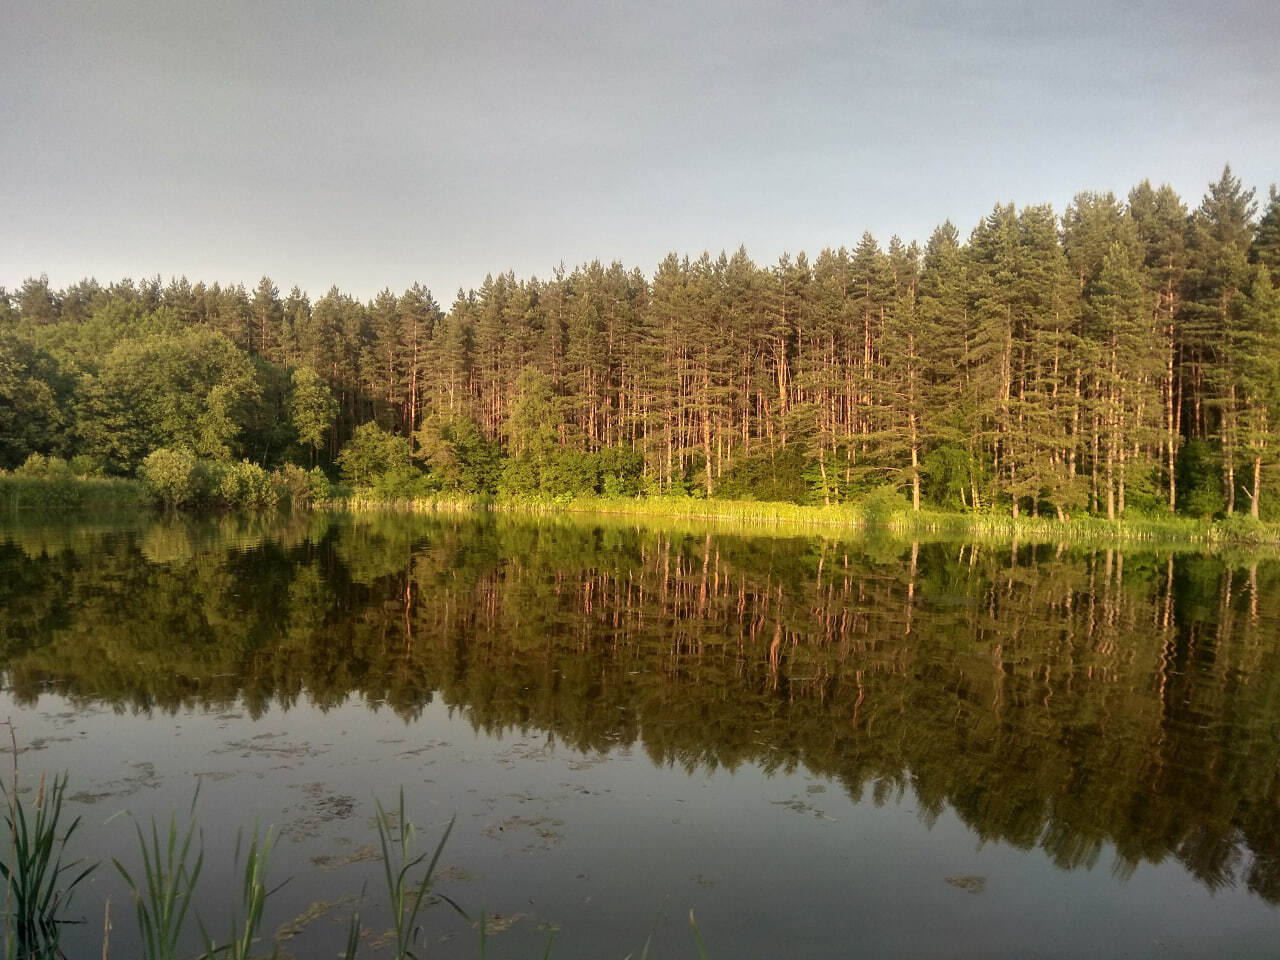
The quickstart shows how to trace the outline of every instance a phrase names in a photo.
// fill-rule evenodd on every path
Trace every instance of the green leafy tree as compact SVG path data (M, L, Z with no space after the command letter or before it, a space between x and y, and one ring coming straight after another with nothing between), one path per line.
M371 486L384 474L395 472L407 473L412 471L409 441L405 438L385 431L375 423L369 422L357 427L337 458L343 479L356 486Z
M54 359L9 335L0 332L0 469L11 469L22 463L33 452L51 453L65 449L65 428L66 418L55 389L59 376Z
M261 393L249 357L220 334L199 327L174 334L162 334L118 343L103 363L99 376L85 381L86 404L80 430L90 453L119 473L133 471L148 452L159 447L179 448L206 456L224 458L241 454L238 436Z
M309 448L311 465L315 466L316 454L325 442L338 411L338 405L328 385L315 371L308 367L296 367L290 375L291 385L289 396L289 416L300 443Z

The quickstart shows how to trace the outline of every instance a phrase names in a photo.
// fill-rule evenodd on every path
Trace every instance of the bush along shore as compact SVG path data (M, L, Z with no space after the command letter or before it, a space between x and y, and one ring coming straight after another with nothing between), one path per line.
M288 464L271 471L247 461L223 462L203 459L182 451L162 448L145 458L137 479L105 477L84 471L82 464L34 455L14 472L0 472L0 504L12 517L26 512L94 512L153 510L194 512L295 510L317 508L335 512L500 513L531 516L624 517L651 523L674 520L745 525L763 534L834 529L886 532L896 536L962 538L990 541L1181 544L1203 546L1280 546L1280 523L1260 521L1241 513L1215 519L1160 514L1112 520L1090 515L1064 518L975 511L915 510L895 488L879 487L858 500L835 504L799 504L791 502L681 496L513 493L463 493L432 490L417 479L409 484L382 476L372 485L354 487L331 482L323 470Z

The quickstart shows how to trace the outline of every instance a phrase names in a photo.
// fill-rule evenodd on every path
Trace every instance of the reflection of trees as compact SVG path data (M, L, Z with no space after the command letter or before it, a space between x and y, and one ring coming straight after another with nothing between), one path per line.
M950 806L980 838L1042 848L1063 868L1093 865L1107 843L1114 846L1121 875L1140 862L1175 857L1211 888L1241 881L1269 900L1280 901L1280 835L1274 814L1280 798L1280 665L1275 645L1280 569L1273 563L1237 567L1209 557L932 543L863 545L811 538L756 538L690 529L648 533L621 526L396 517L335 521L301 518L279 533L234 522L16 539L0 548L0 648L18 696L33 699L45 688L140 709L227 704L241 696L252 712L305 697L325 707L356 693L411 718L435 695L485 731L539 730L583 752L638 743L655 762L697 769L755 763L768 770L808 769L838 779L853 797L879 803L911 789L926 820Z

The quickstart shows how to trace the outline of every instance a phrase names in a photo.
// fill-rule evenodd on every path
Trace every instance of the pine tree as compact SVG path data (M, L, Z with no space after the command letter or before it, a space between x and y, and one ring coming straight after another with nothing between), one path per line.
M1245 491L1250 501L1250 513L1255 518L1259 518L1264 466L1275 462L1277 445L1274 434L1280 425L1280 291L1273 285L1270 272L1265 263L1260 263L1253 269L1249 287L1242 306L1240 327L1231 357L1235 369L1234 378L1240 389L1239 439L1241 450L1247 458L1251 475Z
M1160 335L1160 351L1164 367L1161 379L1163 458L1168 512L1174 512L1177 501L1177 477L1176 462L1181 443L1182 426L1183 366L1181 362L1184 344L1181 327L1183 290L1185 286L1187 217L1185 206L1172 188L1165 185L1154 191L1147 180L1129 193L1128 213L1135 225L1143 250L1145 286L1152 297L1153 320Z
M1264 264L1273 278L1280 274L1280 192L1273 183L1269 190L1268 203L1258 223L1250 253L1250 262Z
M255 289L250 306L253 330L251 351L273 362L281 362L280 346L282 337L283 309L278 290L269 277L263 275Z
M1238 338L1243 288L1247 282L1249 246L1252 238L1253 190L1245 191L1227 166L1220 180L1212 184L1191 220L1188 242L1190 294L1184 305L1184 335L1192 369L1192 422L1200 436L1215 435L1220 450L1223 475L1223 491L1228 515L1234 512L1236 490L1235 473L1239 441L1238 407L1239 403L1238 364L1232 363L1229 353Z

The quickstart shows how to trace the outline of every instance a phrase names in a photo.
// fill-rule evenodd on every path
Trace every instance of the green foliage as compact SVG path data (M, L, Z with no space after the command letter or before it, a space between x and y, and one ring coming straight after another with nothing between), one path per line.
M554 500L567 500L580 495L596 493L599 480L598 464L593 456L575 451L560 449L547 454L539 469L539 492Z
M1268 542L1271 533L1266 525L1259 520L1247 514L1239 512L1218 520L1210 527L1209 536L1211 540L1241 545L1258 544Z
M280 501L280 490L272 475L256 464L245 461L221 466L217 487L217 497L226 505L239 508L256 509L274 508Z
M59 457L47 457L37 453L31 453L22 464L13 471L13 475L17 477L44 480L52 482L70 481L75 475L69 463Z
M7 913L5 927L5 956L27 958L58 957L59 925L63 923L75 889L98 866L79 859L63 862L69 843L81 821L79 815L67 822L64 809L65 793L69 776L54 777L47 790L43 775L34 801L29 803L18 794L16 781L11 789L0 786L6 805L4 817L9 839L7 857L0 865L0 876L4 880Z
M436 489L467 494L491 494L497 490L503 467L502 459L497 445L486 440L473 418L463 416L448 420L433 417L425 421L415 435L418 446L415 456L426 465L435 481Z
M1127 507L1126 516L1131 514L1138 517L1168 517L1167 494L1161 482L1161 464L1144 458L1129 463L1127 467Z
M859 512L865 522L874 525L881 525L887 523L907 510L909 506L898 489L892 486L887 485L878 487L864 497L858 504Z
M943 444L929 451L923 459L922 467L924 492L929 501L941 507L953 509L958 508L963 509L969 505L967 498L972 485L971 458L969 451L955 444Z
M356 428L350 441L344 446L337 459L344 480L356 486L371 486L383 475L393 471L406 472L412 471L409 441L404 438L386 431L374 423L365 423Z
M535 496L540 488L540 472L537 464L530 456L517 456L508 460L503 469L498 485L499 494L507 498L521 499Z
M303 366L294 369L290 375L289 415L299 443L311 450L313 461L315 454L323 444L338 412L338 405L328 385L311 368Z
M1220 457L1206 442L1196 439L1183 445L1177 459L1177 472L1178 512L1192 517L1209 518L1222 514L1226 506L1221 487Z
M806 479L808 465L799 449L792 445L773 454L760 454L738 461L720 480L716 489L716 496L721 499L752 500L797 503L804 503L809 501L809 489Z
M412 465L403 465L393 467L377 476L372 485L373 496L379 500L388 501L411 500L430 497L439 492L440 488L438 482L429 475L425 475Z
M211 330L192 329L176 334L163 334L120 342L105 359L97 377L87 381L85 411L80 428L89 452L117 472L132 472L148 452L161 447L183 448L196 454L221 460L239 454L239 431L261 393L251 362L234 344Z
M140 470L143 482L158 504L170 509L193 503L200 496L202 484L196 457L184 451L160 447L147 455Z
M598 484L598 492L607 497L634 497L640 495L644 463L643 455L637 450L619 446L611 446L604 448L596 454L596 469L599 477Z
M328 500L331 495L331 486L323 471L316 467L308 471L294 464L285 464L273 474L272 481L276 489L279 502L288 504L296 508L304 508Z
M0 330L0 469L12 469L24 461L29 454L42 451L47 453L57 451L65 445L67 379L54 359L47 354Z
M513 383L517 399L512 403L503 431L512 452L517 455L528 454L541 463L557 445L562 418L558 409L551 379L535 368L525 368Z
M103 476L103 472L101 464L87 454L77 454L68 460L68 465L71 471L75 476L83 478Z

